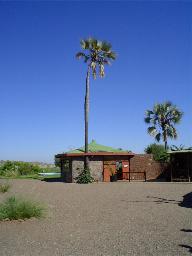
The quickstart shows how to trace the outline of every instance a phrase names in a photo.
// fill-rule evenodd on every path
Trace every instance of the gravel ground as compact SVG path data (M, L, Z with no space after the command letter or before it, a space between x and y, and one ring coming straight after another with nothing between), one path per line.
M124 182L91 184L87 185L67 184L56 182L44 182L36 180L10 180L12 185L10 191L4 194L0 194L0 202L10 195L21 195L26 198L30 198L44 203L48 209L46 218L40 220L34 219L24 221L0 222L0 256L34 256L39 255L43 256L70 255L74 256L79 255L107 255L175 255L191 255L192 251L192 208L188 205L191 202L183 203L183 196L189 194L192 190L192 184L188 183L148 183L136 182L130 183Z

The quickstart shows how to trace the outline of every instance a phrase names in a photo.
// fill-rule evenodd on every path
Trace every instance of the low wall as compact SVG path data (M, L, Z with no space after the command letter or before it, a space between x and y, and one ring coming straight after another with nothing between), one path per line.
M146 172L146 179L149 180L154 180L160 178L162 178L167 179L168 175L168 164L164 163L159 163L161 162L154 161L153 156L152 154L136 154L130 161L130 172ZM144 180L144 176L143 174L131 173L130 176L132 180Z

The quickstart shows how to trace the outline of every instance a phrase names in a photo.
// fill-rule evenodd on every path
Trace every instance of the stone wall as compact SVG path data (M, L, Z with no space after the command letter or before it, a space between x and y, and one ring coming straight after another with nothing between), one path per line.
M72 182L76 182L76 179L77 177L83 169L84 167L84 162L82 158L76 158L72 160Z
M91 161L90 159L90 164L91 174L95 180L96 181L103 181L103 158L101 157L92 157Z
M89 165L90 163L90 168L92 177L96 180L94 181L103 181L103 162L101 157L92 157L90 160ZM83 170L84 166L84 159L81 157L77 157L79 158L74 158L72 161L72 182L76 182L76 178L80 173Z
M72 171L71 166L72 168L71 161L68 162L69 164L67 167L65 163L64 165L64 162L61 162L61 178L62 178L64 182L71 183L72 181Z
M155 180L161 178L167 179L168 177L168 166L166 163L162 163L154 161L153 159L153 155L151 154L136 154L130 161L130 172L146 172L146 179L149 180ZM134 180L144 180L144 174L142 173L132 173L131 175L131 179Z

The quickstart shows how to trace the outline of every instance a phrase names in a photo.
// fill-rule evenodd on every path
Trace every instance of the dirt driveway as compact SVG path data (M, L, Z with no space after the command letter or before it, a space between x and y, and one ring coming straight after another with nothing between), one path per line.
M34 199L44 203L48 207L47 218L40 220L33 219L21 222L16 221L12 222L0 222L0 256L34 256L39 255L44 256L69 255L73 256L80 255L107 255L162 255L191 255L192 251L192 210L191 205L192 201L192 184L182 183L125 183L121 182L115 183L104 183L84 185L70 184L66 184L58 182L46 182L35 180L10 180L12 186L9 193L0 194L0 201L9 196L15 194Z

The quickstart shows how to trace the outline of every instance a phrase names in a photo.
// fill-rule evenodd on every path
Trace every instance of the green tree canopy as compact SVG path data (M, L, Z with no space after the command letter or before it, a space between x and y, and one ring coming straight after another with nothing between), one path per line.
M154 144L150 144L144 149L145 153L149 154L153 154L153 157L155 161L166 162L168 160L168 156L166 151L164 147L164 145L160 144L152 143Z
M91 68L94 79L96 79L97 73L99 74L101 78L105 75L104 69L104 65L112 63L111 62L111 60L115 60L116 58L116 53L110 48L112 48L111 44L106 41L102 41L92 38L87 38L89 39L84 39L80 41L81 47L83 51L77 53L76 56L78 59L83 58L84 62Z
M148 128L148 133L153 136L155 137L155 138L158 142L161 140L163 141L165 145L165 149L167 149L167 142L168 138L175 139L177 138L177 132L175 127L176 126L174 125L179 123L182 117L183 113L174 105L170 102L164 102L166 103L159 104L155 104L152 110L148 110L146 111L144 120L147 124L151 124Z

